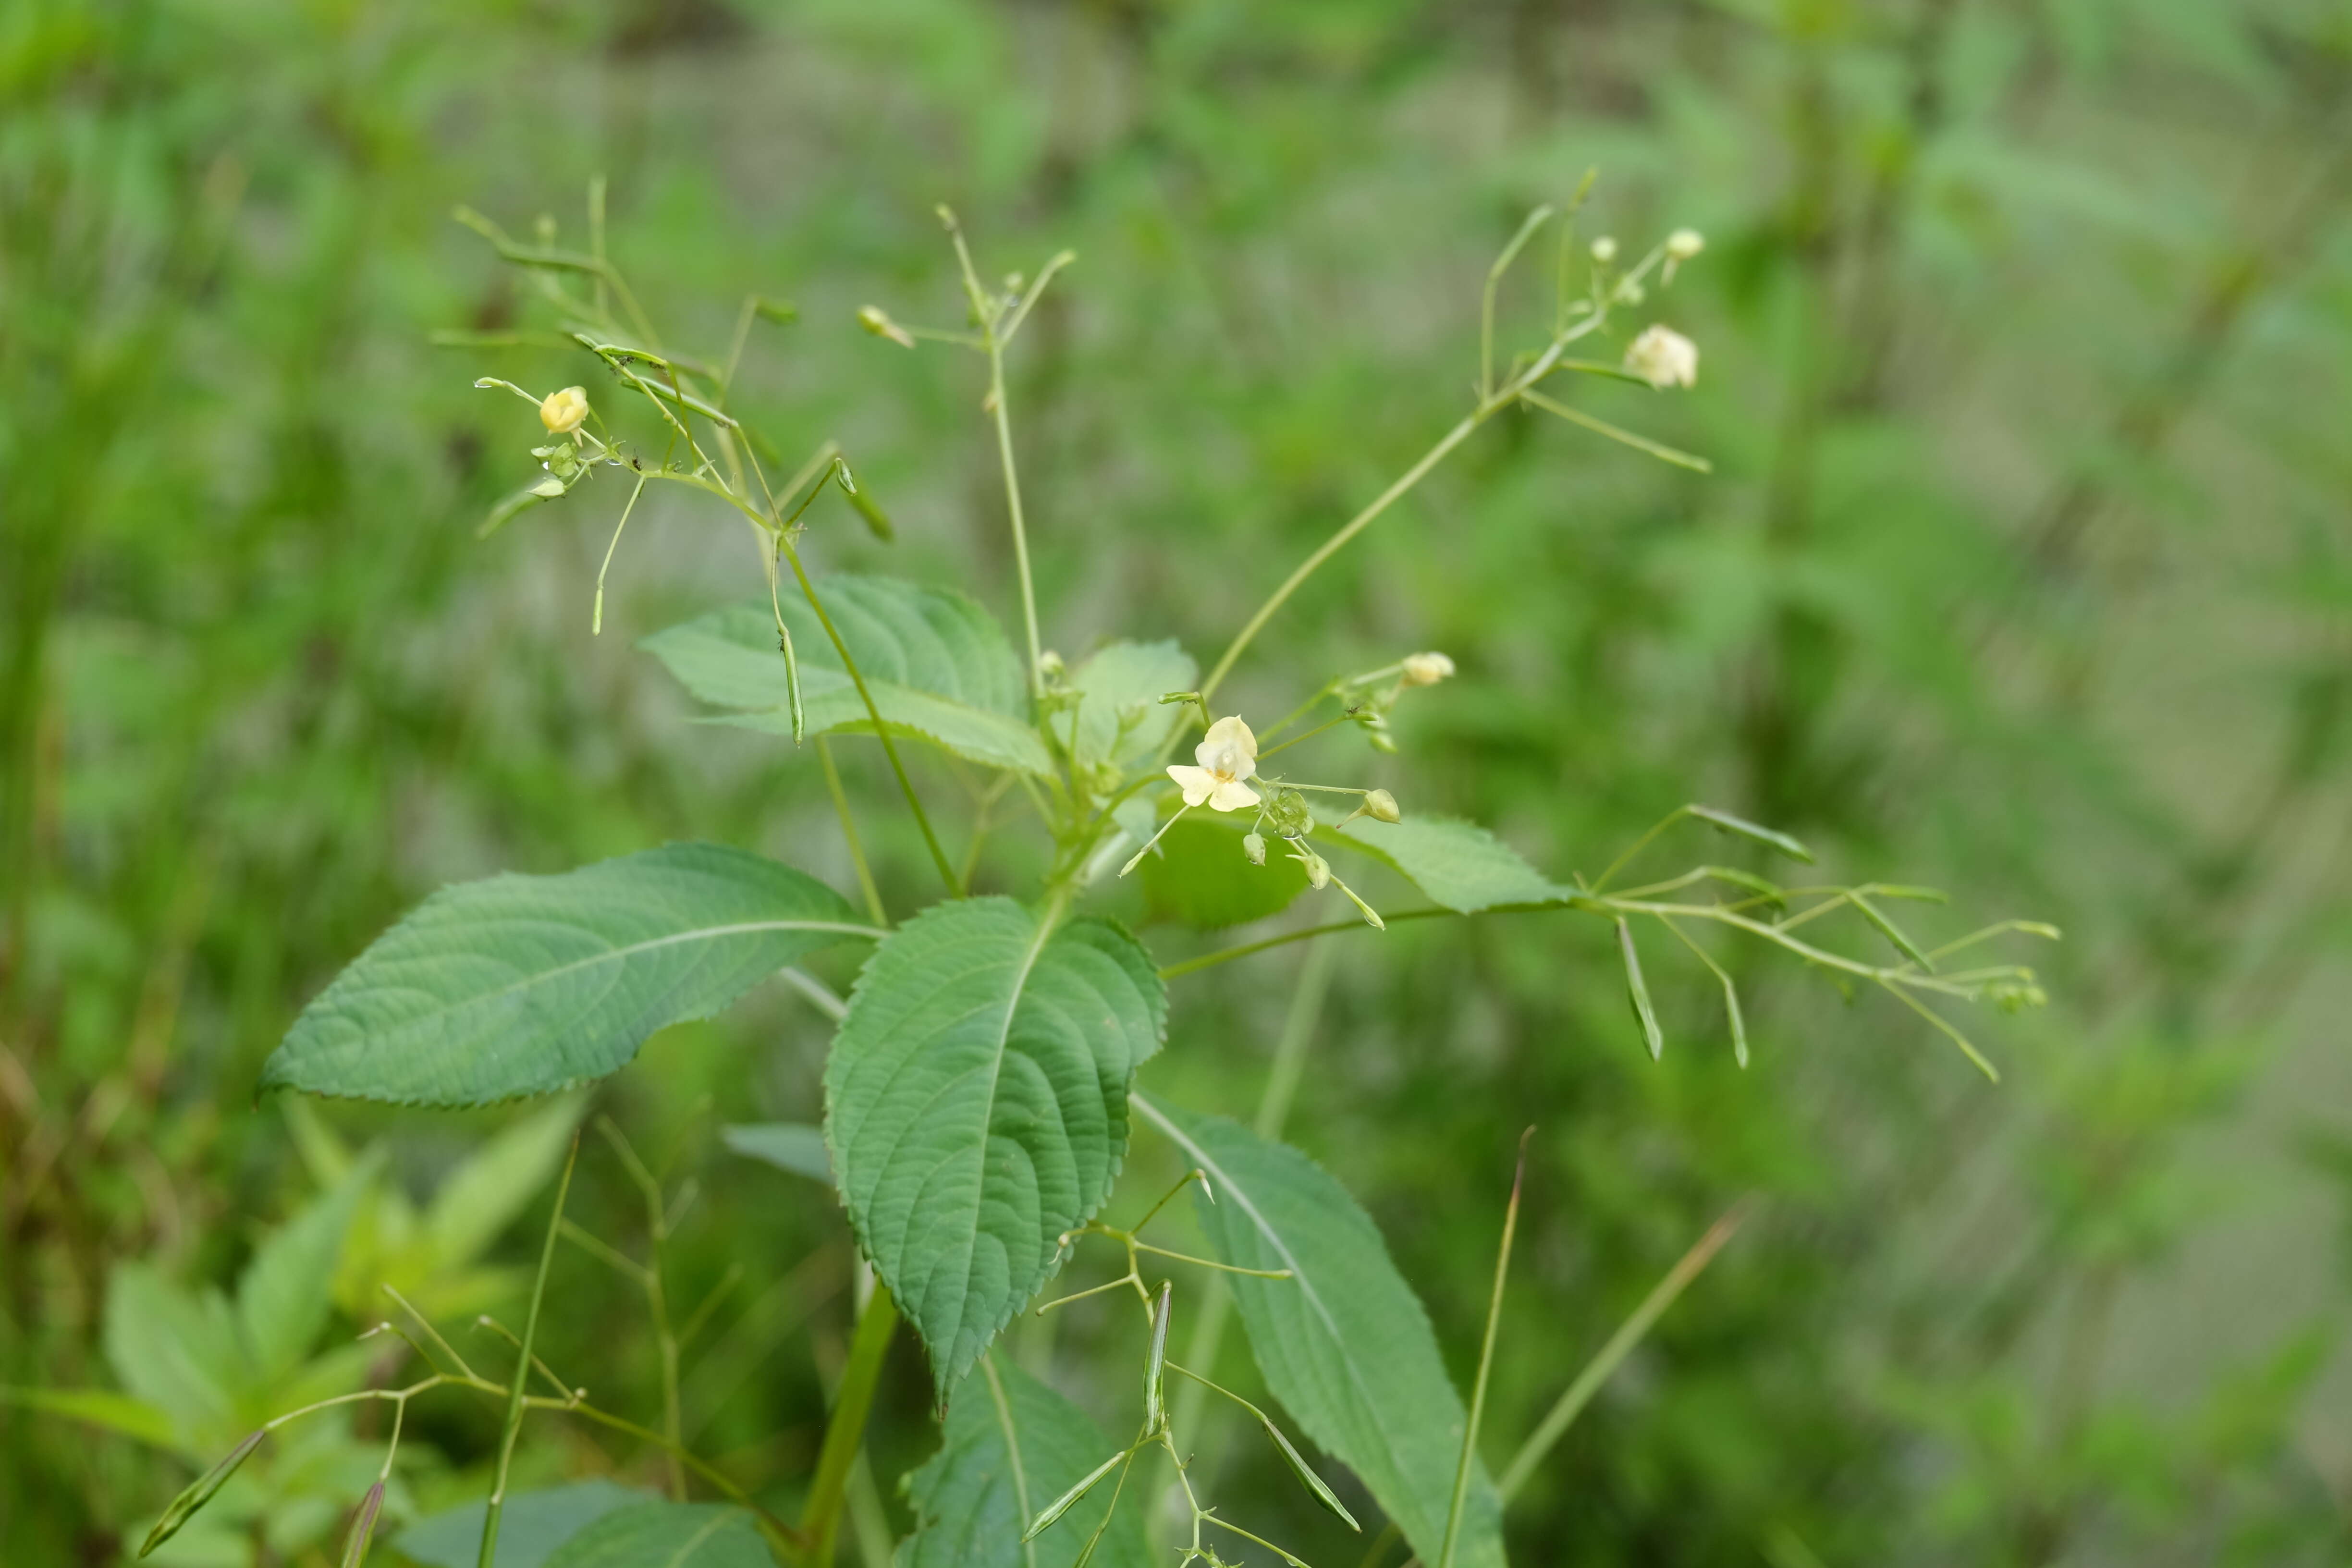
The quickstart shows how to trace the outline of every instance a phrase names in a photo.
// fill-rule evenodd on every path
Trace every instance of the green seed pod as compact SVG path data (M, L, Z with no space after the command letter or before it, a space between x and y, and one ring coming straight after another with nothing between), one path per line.
M261 1443L267 1429L257 1429L241 1441L229 1454L173 1500L140 1547L139 1556L144 1558L177 1532L188 1520L208 1501Z
M1156 1433L1165 1426L1166 1415L1163 1396L1165 1350L1171 1312L1172 1282L1163 1282L1154 1310L1145 1376L1145 1430Z
M1360 1533L1361 1526L1325 1483L1306 1462L1286 1437L1270 1419L1260 1415L1265 1429L1295 1475L1320 1504L1348 1525L1350 1530Z
M1098 1482L1130 1457L1130 1450L1113 1455L1045 1509L1030 1525L1021 1540L1026 1543L1049 1528L1080 1500Z
M1365 814L1385 823L1397 823L1402 821L1401 811L1392 795L1384 789L1375 789L1367 793L1362 803Z
M385 1483L380 1479L368 1491L354 1517L339 1568L361 1568L366 1560L373 1531L383 1502Z
M1254 865L1262 867L1265 860L1266 846L1265 838L1255 831L1245 835L1243 840L1243 847L1246 858Z

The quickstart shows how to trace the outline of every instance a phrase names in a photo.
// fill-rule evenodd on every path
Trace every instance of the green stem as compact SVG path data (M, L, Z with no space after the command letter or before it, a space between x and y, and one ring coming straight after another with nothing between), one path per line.
M890 923L876 881L864 853L828 740L823 736L816 737L816 750L828 789L841 824L854 870L869 913L877 925L887 929Z
M1745 1221L1751 1203L1745 1199L1722 1216L1673 1268L1580 1373L1521 1447L1497 1481L1497 1493L1507 1504L1616 1368Z
M1340 715L1297 736L1261 751L1259 754L1260 761L1302 742L1351 720L1355 714L1343 711Z
M692 1451L672 1444L663 1434L587 1404L533 1396L524 1401L530 1407L578 1415L644 1442L668 1454L673 1454L730 1500L759 1514L763 1530L796 1553L803 1539L798 1530L781 1521L730 1478Z
M1002 345L992 326L987 338L991 374L991 399L1019 576L1029 658L1031 696L1034 700L1043 697L1042 654L1034 591L1025 537L1024 516L1012 440L1003 372Z
M1437 1568L1453 1568L1460 1525L1465 1510L1470 1480L1475 1460L1477 1435L1481 1427L1499 1325L1499 1319L1523 1187L1526 1143L1534 1128L1522 1135L1518 1163L1507 1205L1481 1351Z
M1610 880L1644 848L1668 828L1689 816L1689 807L1685 805L1676 808L1654 824L1614 859L1609 865L1592 885L1592 891L1597 895L1604 889Z
M964 237L951 211L943 205L939 212L952 239L971 308L981 327L982 346L990 363L989 407L992 415L1021 587L1029 660L1029 684L1033 702L1043 697L1042 653L1033 580L1026 545L1024 518L1012 440L1002 355L1006 338L1018 325L1063 258L1057 258L1042 274L1008 324L1003 310L983 289Z
M1557 335L1544 352L1523 371L1486 395L1418 461L1302 562L1241 629L1199 689L1204 705L1241 656L1275 614L1315 571L1405 494L1496 413L1515 404L1523 391L1549 374L1570 344L1605 323L1606 310L1598 311Z
M1162 967L1159 973L1163 982L1274 948L1327 934L1369 929L1358 919L1295 931L1223 949ZM1459 917L1460 911L1437 907L1406 910L1383 916L1390 923L1420 919ZM1529 911L1566 907L1555 904L1519 906L1492 906L1481 913Z
M1312 574L1411 489L1485 422L1489 405L1483 405L1454 425L1423 457L1303 561L1252 616L1232 641L1199 689L1204 701L1213 695L1242 655L1274 616Z
M647 477L685 484L719 497L740 510L765 540L772 538L791 566L798 584L827 636L859 695L937 868L952 896L961 898L964 890L929 819L860 668L819 598L787 531L779 527L740 495L714 480L666 468L649 473Z
M963 898L964 890L929 819L865 679L834 622L818 597L810 578L788 534L779 533L777 540L804 596L822 625L860 696L875 731L937 868L952 898Z
M853 1463L861 1447L881 1367L899 1316L887 1286L879 1282L858 1321L847 1363L828 1422L802 1520L807 1568L831 1568L838 1524Z
M1024 1529L1034 1516L1028 1489L1026 1474L1016 1429L1000 1375L993 1364L992 1354L984 1352L978 1363L993 1405L1008 1456L1018 1518ZM1023 1540L1024 1568L1036 1568L1036 1555L1033 1537Z
M492 1568L512 1455L521 1421L530 1368L532 1342L579 1148L579 1134L575 1131L559 1184L530 1300L514 1376L510 1384L499 1446L493 1489L488 1501L478 1558L478 1568Z
M1334 946L1310 947L1303 964L1252 1126L1257 1137L1267 1142L1278 1141L1318 1026L1337 954ZM1233 1311L1232 1291L1223 1279L1213 1277L1203 1290L1200 1311L1186 1348L1186 1363L1213 1373ZM1177 1394L1171 1425L1192 1432L1203 1411L1206 1387L1214 1388L1202 1374L1187 1371L1188 1384Z

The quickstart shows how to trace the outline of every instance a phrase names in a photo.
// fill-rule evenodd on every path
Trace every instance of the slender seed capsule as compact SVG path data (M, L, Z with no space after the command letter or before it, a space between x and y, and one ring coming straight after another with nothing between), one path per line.
M1049 1528L1080 1500L1097 1484L1112 1470L1130 1457L1130 1451L1123 1451L1107 1459L1040 1513L1028 1528L1022 1539L1026 1543Z
M373 1534L384 1499L385 1482L379 1479L369 1490L355 1515L339 1568L361 1568L366 1560Z
M1319 1503L1347 1524L1351 1531L1360 1532L1361 1526L1321 1479L1306 1462L1281 1430L1268 1418L1261 1415L1262 1424L1294 1474L1307 1489Z
M267 1432L266 1427L253 1431L216 1465L179 1494L165 1510L141 1546L138 1555L142 1559L176 1533L195 1512L205 1506L258 1446Z
M1154 1310L1145 1378L1146 1432L1155 1434L1164 1428L1167 1420L1163 1396L1165 1350L1171 1317L1173 1281L1165 1281L1162 1285Z

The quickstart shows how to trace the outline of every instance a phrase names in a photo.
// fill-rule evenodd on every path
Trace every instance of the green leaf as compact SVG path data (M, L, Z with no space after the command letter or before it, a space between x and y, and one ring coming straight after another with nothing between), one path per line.
M1028 719L1029 702L1022 668L992 615L961 594L887 578L834 574L814 584L891 732L926 739L982 764L1050 775L1054 762ZM776 607L764 601L730 607L649 637L642 642L693 695L716 706L743 710L721 721L777 733L792 733L785 669L775 630ZM871 731L871 719L829 637L803 599L786 596L779 604L797 651L807 734Z
M177 1425L169 1414L147 1402L111 1390L21 1388L0 1387L0 1404L52 1415L109 1430L157 1447L188 1452Z
M1401 823L1389 824L1360 816L1336 829L1338 837L1368 852L1402 874L1436 904L1466 914L1499 905L1556 902L1573 891L1552 882L1485 828L1456 819L1408 814Z
M598 1479L569 1485L509 1494L503 1507L497 1552L497 1568L541 1568L554 1552L595 1521L617 1510L641 1505L654 1498L648 1491ZM425 1519L408 1527L393 1542L400 1553L425 1568L477 1568L486 1503L476 1501Z
M826 1068L826 1133L835 1172L861 1243L927 1345L941 1400L1005 1322L1045 1282L1062 1258L1061 1236L1091 1217L1108 1197L1129 1142L1128 1089L1136 1067L1157 1049L1164 1034L1166 994L1149 953L1118 925L1089 918L1049 928L1010 898L950 900L920 913L879 944L861 973Z
M1149 643L1114 642L1098 650L1071 676L1071 686L1084 694L1077 709L1076 756L1081 763L1129 761L1154 752L1171 730L1186 717L1181 706L1160 704L1159 698L1167 691L1191 689L1197 676L1197 665L1175 641ZM1137 722L1123 726L1122 720L1140 713Z
M906 1479L917 1531L899 1551L898 1568L1028 1568L1033 1557L1036 1568L1069 1568L1112 1506L1113 1486L1099 1486L1024 1550L1021 1537L1036 1513L1118 1449L1089 1416L1069 1401L998 1355L982 1363L981 1376L950 1405L940 1451ZM1105 1568L1144 1568L1155 1561L1143 1530L1141 1497L1131 1491L1109 1523L1092 1563Z
M1189 816L1175 823L1138 868L1152 918L1175 921L1196 929L1212 930L1246 923L1279 912L1307 889L1306 868L1273 842L1265 867L1252 865L1243 853L1242 834L1215 821Z
M782 1170L803 1176L828 1186L833 1185L833 1174L822 1129L808 1123L773 1123L729 1125L722 1130L722 1141L733 1152L767 1163Z
M1204 1171L1214 1197L1197 1196L1194 1207L1216 1257L1236 1268L1292 1270L1289 1280L1233 1276L1228 1281L1269 1389L1315 1442L1353 1469L1425 1562L1437 1561L1449 1510L1466 1413L1445 1371L1427 1314L1394 1267L1372 1221L1332 1176L1294 1149L1262 1141L1232 1121L1179 1111L1137 1096L1138 1112L1177 1142L1185 1160ZM1482 1465L1474 1473L1455 1561L1458 1568L1501 1568L1500 1501Z
M265 1238L237 1284L236 1310L245 1346L259 1386L269 1388L302 1363L331 1315L334 1277L362 1194L375 1174L376 1159L361 1160L331 1189Z
M554 1550L545 1560L545 1568L775 1568L775 1562L751 1510L728 1504L654 1501L614 1510L594 1520ZM507 1568L502 1546L499 1568Z
M186 1291L143 1261L120 1264L109 1276L103 1323L106 1359L129 1394L166 1413L187 1440L200 1444L227 1441L242 1429L239 1395L245 1389L247 1364L235 1312L218 1290Z
M550 877L506 875L442 889L384 934L311 1003L265 1066L262 1085L404 1103L477 1105L560 1089L617 1071L656 1029L717 1012L776 969L845 937L875 935L837 893L801 873L745 851L711 844L676 844Z

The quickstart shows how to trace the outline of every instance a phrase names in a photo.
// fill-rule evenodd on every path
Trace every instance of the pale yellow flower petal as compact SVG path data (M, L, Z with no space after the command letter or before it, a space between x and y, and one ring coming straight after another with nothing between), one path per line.
M589 406L583 386L570 386L549 395L541 404L540 412L544 426L551 434L562 435L576 429L587 416Z
M1220 812L1228 812L1255 806L1260 801L1259 794L1239 780L1224 780L1217 784L1207 800L1212 808Z
M1623 362L1624 369L1647 380L1655 389L1694 386L1698 364L1698 350L1691 340L1661 324L1653 324L1643 331L1627 349Z
M1222 783L1216 774L1205 768L1171 764L1166 770L1170 777L1179 784L1186 806L1196 806L1207 800Z
M1254 773L1258 746L1250 726L1238 716L1229 716L1214 721L1196 749L1196 760L1202 768L1226 778L1246 778Z

